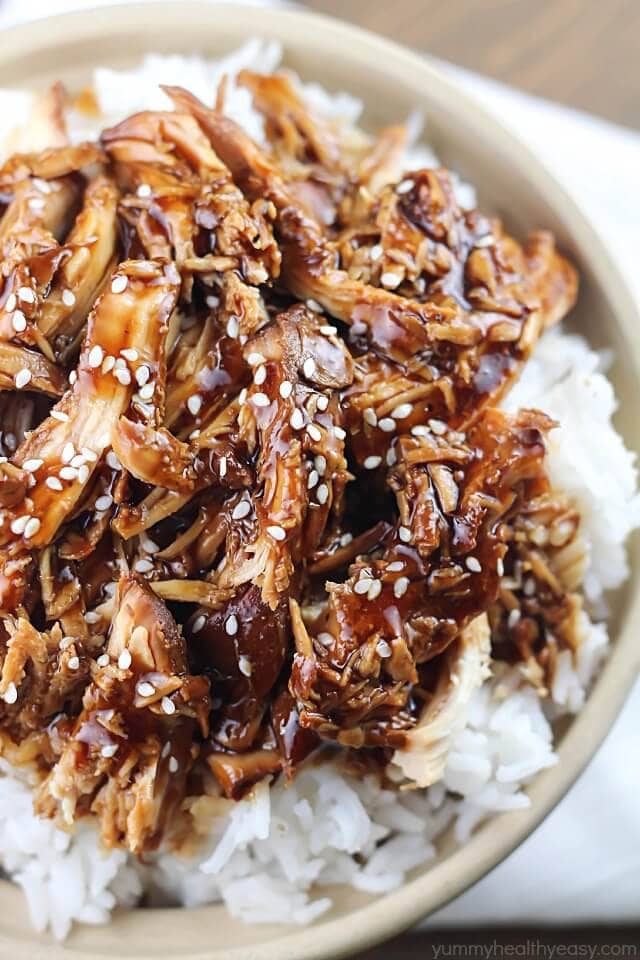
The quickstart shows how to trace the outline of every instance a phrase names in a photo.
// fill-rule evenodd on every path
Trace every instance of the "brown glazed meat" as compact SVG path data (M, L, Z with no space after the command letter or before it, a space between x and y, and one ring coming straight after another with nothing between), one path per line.
M36 810L67 825L88 814L98 818L104 843L142 854L188 835L190 799L205 792L238 799L263 778L288 778L326 742L380 769L392 756L411 783L427 784L441 768L442 753L421 758L431 716L464 708L462 692L483 680L489 658L517 663L543 696L550 686L559 649L578 650L582 619L580 518L561 491L552 490L545 469L545 435L555 425L536 410L507 415L498 408L545 328L564 317L576 297L576 273L543 230L518 243L499 222L460 205L452 176L445 169L402 170L407 131L395 125L372 137L313 116L290 76L239 75L265 120L266 144L258 145L224 113L224 88L211 109L180 88L166 88L176 110L138 113L102 134L100 143L69 144L59 87L38 99L30 128L0 173L0 746L9 761L32 765L39 775Z

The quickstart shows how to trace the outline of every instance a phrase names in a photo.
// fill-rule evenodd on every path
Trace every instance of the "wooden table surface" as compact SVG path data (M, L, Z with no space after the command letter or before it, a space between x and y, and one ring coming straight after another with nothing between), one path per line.
M640 0L392 0L305 0L310 8L345 19L406 45L479 72L539 96L555 100L640 130ZM565 948L564 956L590 956L594 959L615 956L640 957L640 928L544 930L542 923L540 929L449 931L407 934L359 956L356 960L437 960L441 958L496 957L522 957L528 960L542 960Z
M640 129L640 0L392 0L306 0L306 5L316 10L341 17L400 42L533 93L603 116L617 123Z

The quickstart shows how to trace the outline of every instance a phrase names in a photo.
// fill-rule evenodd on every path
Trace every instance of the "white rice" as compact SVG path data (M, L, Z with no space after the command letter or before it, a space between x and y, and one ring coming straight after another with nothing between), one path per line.
M196 905L223 900L232 914L250 922L309 923L332 905L321 887L340 882L371 893L384 893L403 883L408 871L434 857L436 837L450 824L462 843L481 820L493 812L523 808L530 804L523 787L538 772L556 762L550 717L578 710L608 647L605 623L593 624L585 612L582 620L583 644L576 664L567 652L561 655L550 704L544 706L516 669L500 665L473 697L466 725L453 744L442 781L427 790L398 793L380 788L373 777L358 779L329 764L305 768L290 787L259 785L250 797L237 804L221 799L197 854L190 858L162 853L144 868L122 851L102 852L89 821L68 835L32 815L29 779L0 760L0 861L5 871L25 891L34 927L64 939L72 923L104 923L115 906L132 907L144 896L153 903ZM628 574L624 543L630 531L640 524L640 503L634 459L613 427L614 392L603 371L603 359L581 338L556 329L546 334L507 403L507 407L537 406L561 422L550 441L549 462L553 483L573 498L583 517L583 531L591 550L585 589L592 611L603 611L603 592L619 586ZM168 107L158 83L179 83L210 102L222 73L232 76L243 66L266 72L277 67L282 52L277 44L252 40L223 60L150 55L138 69L124 73L100 67L95 74L95 88L103 116L99 126L109 125L138 110ZM356 123L362 105L347 93L331 96L315 83L304 87L316 110ZM248 92L229 83L227 109L257 140L263 137L262 118L253 110ZM25 119L29 105L28 93L0 90L0 110L6 124L0 138ZM433 165L438 160L427 146L419 144L407 158L407 166ZM86 118L74 113L70 121L74 138L95 136ZM467 184L457 184L461 204L473 205L473 189Z

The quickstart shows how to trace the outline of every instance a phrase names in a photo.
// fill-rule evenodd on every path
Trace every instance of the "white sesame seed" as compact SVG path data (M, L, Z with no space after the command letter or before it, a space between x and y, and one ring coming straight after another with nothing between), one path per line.
M475 573L480 573L482 569L480 562L476 558L472 556L465 557L465 564L468 570Z
M373 580L369 577L365 576L361 576L361 578L355 583L354 588L354 592L359 595L367 594L373 582Z
M266 407L270 405L270 401L268 396L265 393L259 392L253 395L251 399L255 406L261 408Z
M34 197L29 200L28 203L29 208L35 211L41 210L45 207L45 202L44 198L38 197Z
M386 568L388 572L400 572L404 567L404 561L395 561L388 564Z
M376 645L376 651L380 657L384 659L388 658L392 656L392 649L388 642L384 640L380 640Z
M139 355L138 351L134 348L125 348L120 351L121 355L128 361L132 363L138 359Z
M334 644L334 639L333 635L327 632L320 632L316 638L321 645L325 647L330 647Z
M72 370L69 375L69 381L70 385L74 385L76 383L77 379L77 374L76 370Z
M372 581L368 591L367 592L367 599L371 601L375 600L380 594L382 590L382 585L380 581L376 579Z
M95 504L95 508L99 511L104 511L108 510L111 506L113 502L112 496L108 494L104 494L96 499Z
M110 659L109 655L106 653L101 655L97 658L96 663L99 667L105 667L109 665Z
M404 419L412 413L413 407L412 403L403 403L394 408L392 412L391 416L396 419Z
M162 758L166 758L169 754L171 750L171 744L168 740L164 745L161 752L161 756Z
M281 527L276 525L271 525L266 528L269 535L274 539L278 541L284 541L286 538L286 534L285 530Z
M378 419L374 409L370 407L364 410L363 414L363 418L366 423L372 427L376 427L378 423Z
M128 649L124 649L120 654L118 660L118 667L122 670L126 670L131 666L132 660L131 654Z
M219 466L219 474L220 478L225 478L227 471L227 457L223 455L220 459Z
M504 574L504 563L502 558L498 558L496 565L496 571L499 577L502 577Z
M240 671L244 676L249 677L252 675L252 665L250 660L246 655L241 655L238 659L238 666Z
M310 471L307 482L307 489L313 489L317 484L319 480L319 476L318 471L314 469Z
M68 307L73 307L76 302L76 298L74 293L69 289L64 289L62 292L61 297L63 304Z
M161 699L161 705L164 715L172 715L176 712L176 707L173 701L168 697L166 696Z
M314 424L309 424L307 427L307 432L311 439L318 443L322 438L322 434L318 427Z
M85 614L85 621L89 623L94 624L101 620L101 615L94 611L90 611Z
M304 417L301 410L299 408L295 408L290 418L290 423L291 427L295 430L300 430L304 425Z
M259 386L263 384L266 380L267 376L267 371L265 366L261 364L256 370L254 377L254 383Z
M135 571L141 573L147 573L151 572L154 568L153 562L146 558L141 558L135 561L134 567Z
M398 286L400 282L400 278L395 272L387 271L382 274L380 279L383 286L389 288L394 288Z
M90 367L95 368L99 367L102 363L104 358L104 350L98 345L94 345L90 351L88 357L88 362Z
M36 297L34 291L29 287L23 286L18 289L17 295L20 300L25 303L32 304L36 303Z
M131 377L130 372L126 369L116 367L114 371L114 376L118 381L121 385L126 386L130 385L131 381Z
M8 685L3 697L5 703L10 704L15 704L18 698L18 694L17 689L15 683L11 682Z
M155 383L149 383L139 389L139 395L142 400L146 401L151 400L155 391Z
M201 408L202 404L202 397L198 394L192 394L187 401L187 406L190 413L194 416L198 414Z
M414 185L414 181L410 179L402 180L396 187L396 192L401 195L409 192L413 189Z
M334 325L325 324L320 327L320 332L325 336L331 336L337 334L337 329Z
M67 662L68 668L73 671L77 670L80 665L80 661L78 656L72 656Z
M315 300L311 298L306 300L306 306L314 312L318 313L322 313L323 309L321 305Z
M509 613L507 622L509 628L513 628L517 624L521 618L521 612L518 608L514 608Z
M327 502L329 494L328 486L324 482L318 486L316 493L316 497L319 503L323 505Z
M100 752L102 757L106 759L110 759L117 753L118 749L118 744L109 744L103 746Z
M82 454L78 454L74 456L70 462L70 466L71 466L77 469L85 464L85 459Z
M136 691L141 697L146 698L150 697L154 695L156 691L154 686L150 682L144 681L137 684Z
M337 438L343 440L346 438L346 431L342 428L338 426L334 426L334 433Z
M399 599L405 594L408 588L409 584L409 579L403 576L397 579L394 584L394 596Z
M53 490L58 491L62 491L63 487L62 483L58 478L54 476L49 476L45 482L47 487Z
M141 183L137 188L136 193L138 197L143 198L151 196L152 192L151 186L145 183Z
M194 620L192 624L191 631L193 633L198 633L204 626L206 622L206 618L205 615L199 614Z
M389 417L385 417L380 420L378 424L379 428L384 432L390 433L396 430L396 421Z
M41 527L41 521L35 517L31 517L28 521L25 527L24 532L24 538L29 539L33 537L37 534Z
M26 319L23 312L17 309L12 316L12 325L14 330L19 333L24 331L26 329L27 323Z
M230 338L234 339L238 337L239 329L239 324L238 319L234 316L229 318L227 323L226 330L227 334Z
M16 295L12 292L8 297L4 305L4 308L7 313L11 313L15 310L17 303Z
M210 309L214 309L218 307L220 302L220 297L213 295L208 295L206 298L206 304Z
M379 244L375 244L370 251L370 257L373 262L375 262L381 258L383 254L383 247Z
M265 357L261 353L257 352L253 352L248 355L247 359L247 363L251 366L257 366L265 362Z
M111 355L107 355L104 359L101 366L101 370L104 375L108 374L114 367L116 362L116 358Z
M316 365L315 361L312 357L308 357L303 364L303 372L304 376L308 379L312 377L316 369Z
M375 455L366 457L363 464L365 469L370 470L376 469L380 465L382 461L382 457Z
M11 531L15 534L19 535L23 534L26 526L30 519L31 519L29 515L24 515L20 517L13 520L10 526Z
M168 767L170 772L175 774L178 770L179 766L177 759L173 756L169 757Z
M481 237L476 240L474 245L479 248L492 246L495 242L495 237L490 233Z
M314 458L314 465L320 476L323 476L326 470L327 464L326 458L323 455L319 454Z
M77 474L79 482L83 484L87 481L90 472L88 466L83 465L78 468ZM62 469L67 469L66 467ZM62 470L61 473L62 476Z
M536 591L536 584L534 579L531 577L525 580L523 586L523 591L525 595L530 597L534 595Z
M63 448L61 456L62 463L68 463L72 460L76 453L75 448L72 442L67 442Z
M390 467L394 466L397 461L397 455L395 449L392 447L390 447L386 455L386 464Z
M79 471L74 468L70 466L65 466L60 469L59 474L60 478L64 480L73 481L77 479L79 475Z
M148 381L151 375L150 368L146 365L141 365L136 369L135 374L135 378L139 386L144 386Z
M114 294L119 294L123 292L127 288L128 284L128 278L123 275L116 275L113 279L111 285L111 292Z
M416 425L411 428L411 434L416 437L428 437L430 434L430 430L424 425Z
M233 520L238 520L243 518L247 516L250 512L251 506L248 500L241 500L234 508L231 515Z
M106 458L106 462L109 467L113 470L117 470L121 469L121 465L115 453L111 449L107 454Z
M447 430L447 424L440 420L436 419L430 419L428 423L431 430L435 435L441 436L445 434Z
M329 402L329 398L323 394L319 394L317 397L317 407L322 413L327 409Z
M410 529L405 526L400 526L398 531L400 540L405 543L410 542L411 538L411 533Z
M283 399L287 399L290 397L293 390L293 386L291 382L285 379L280 385L279 390L280 395Z
M53 409L50 415L55 419L61 422L66 422L69 420L69 416L65 412Z
M32 374L27 368L23 368L16 374L14 382L17 389L21 389L27 385L32 379Z
M31 473L36 471L42 466L44 461L38 458L25 460L22 466L24 470Z

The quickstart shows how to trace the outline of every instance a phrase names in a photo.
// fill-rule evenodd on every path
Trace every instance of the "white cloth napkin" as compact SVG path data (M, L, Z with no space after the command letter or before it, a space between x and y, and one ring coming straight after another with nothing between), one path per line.
M638 760L638 730L640 726L640 683L637 683L616 725L584 775L541 827L498 868L428 921L427 926L486 926L517 923L550 924L608 923L640 920L640 764ZM637 185L640 166L640 135L587 115L524 95L476 75L443 64L453 70L471 94L478 96L534 151L569 192L573 194L612 250L636 293L640 298L640 271L637 264L640 241L640 192ZM0 26L69 9L76 9L111 2L107 0L6 0L0 4Z

